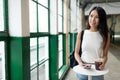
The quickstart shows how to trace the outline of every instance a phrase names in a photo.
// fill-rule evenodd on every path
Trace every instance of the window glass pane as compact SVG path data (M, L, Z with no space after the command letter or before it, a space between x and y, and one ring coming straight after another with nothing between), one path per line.
M62 32L62 17L60 16L58 16L58 31L61 32Z
M4 48L5 50L4 42L0 42L0 80L5 80L5 53Z
M36 68L32 70L31 73L31 80L37 80L37 68Z
M63 46L62 39L62 35L59 35L59 42L58 40L59 44L59 50L58 48L59 52L59 56L58 54L59 58L59 69L63 64L63 49L62 44Z
M30 65L33 66L37 64L37 38L31 38L30 41Z
M38 0L39 3L47 7L48 7L48 0Z
M58 0L58 14L61 15L62 15L62 0Z
M30 26L30 32L37 32L37 24L36 13L37 15L36 11L37 13L36 8L36 3L31 0L29 0L29 4L30 8L29 10L30 16L29 14Z
M39 40L39 61L43 59L48 58L48 37L40 37Z
M4 29L4 22L3 9L3 0L0 0L0 31L3 31Z
M62 51L60 51L58 57L59 55L59 66L57 67L61 68L63 64L63 55Z
M43 65L39 66L39 80L49 80L49 74L48 65L48 61L46 61Z
M38 10L39 14L38 12L39 16L38 14L39 18L39 32L48 32L48 9L45 8L39 5Z
M60 52L63 48L62 47L62 35L59 35L59 40L58 38L59 42L59 50Z

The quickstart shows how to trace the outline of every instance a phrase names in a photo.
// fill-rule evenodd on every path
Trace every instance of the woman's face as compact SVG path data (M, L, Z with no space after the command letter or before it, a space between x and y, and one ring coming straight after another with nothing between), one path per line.
M89 22L90 28L92 28L96 30L97 30L97 27L99 23L99 18L98 14L96 10L94 10L90 13L89 18Z

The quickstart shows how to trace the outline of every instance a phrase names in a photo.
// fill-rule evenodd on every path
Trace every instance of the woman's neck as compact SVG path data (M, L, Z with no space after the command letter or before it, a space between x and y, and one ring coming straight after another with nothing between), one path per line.
M95 32L99 30L92 28L88 29L92 32Z

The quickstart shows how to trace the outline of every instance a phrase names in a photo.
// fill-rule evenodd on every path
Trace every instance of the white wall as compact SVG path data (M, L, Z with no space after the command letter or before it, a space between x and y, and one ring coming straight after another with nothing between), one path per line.
M9 19L9 32L10 36L18 37L29 36L30 35L29 32L29 0L8 0L8 8L9 12L8 10L9 15L8 13Z

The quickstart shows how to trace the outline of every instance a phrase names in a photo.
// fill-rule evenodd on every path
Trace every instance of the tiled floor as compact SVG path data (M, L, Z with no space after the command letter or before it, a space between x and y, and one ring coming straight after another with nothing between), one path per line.
M106 65L109 69L109 73L105 75L105 80L120 80L120 47L116 46L112 44L111 45L109 50L108 61ZM76 77L75 72L71 69L70 69L67 74L64 80L78 80Z

